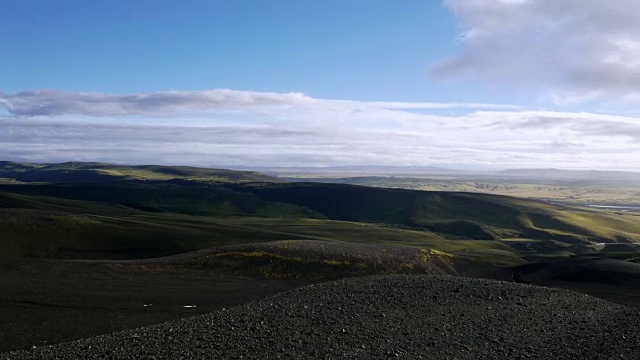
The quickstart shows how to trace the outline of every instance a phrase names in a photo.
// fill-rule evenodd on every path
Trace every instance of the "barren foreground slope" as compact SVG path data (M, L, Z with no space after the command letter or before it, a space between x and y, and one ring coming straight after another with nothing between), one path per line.
M198 317L184 319L153 326L26 351L0 355L1 359L150 358L254 358L347 358L362 359L400 357L414 359L506 359L529 358L598 359L638 359L640 355L640 311L569 291L480 279L416 275L389 275L346 279L286 292L260 301Z

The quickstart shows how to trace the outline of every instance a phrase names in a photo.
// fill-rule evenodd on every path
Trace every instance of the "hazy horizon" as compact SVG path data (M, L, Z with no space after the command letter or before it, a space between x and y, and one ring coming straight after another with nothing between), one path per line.
M114 166L155 166L178 167L190 167L208 169L223 169L241 171L251 171L271 173L281 175L290 172L302 174L323 174L327 173L342 174L358 174L376 176L397 176L448 175L493 175L499 175L504 172L506 177L511 172L549 171L575 173L577 175L587 172L607 174L612 173L640 174L640 171L609 170L577 169L571 169L551 167L541 168L525 167L503 168L496 167L480 169L463 165L443 165L439 166L421 165L415 166L358 164L360 165L334 165L322 166L318 165L298 166L235 165L206 164L202 165L187 165L180 163L170 163L166 164L154 163L110 162L79 161L37 162L16 161L0 159L0 162L18 163L44 165L53 165L74 163L83 164L89 164L93 163ZM547 177L554 177L550 173L540 173Z
M31 162L91 161L112 163L236 167L428 166L465 170L544 169L640 171L640 26L640 3L633 1L522 0L370 1L361 0L295 1L166 1L105 2L28 0L6 4L0 27L4 37L0 68L0 160Z

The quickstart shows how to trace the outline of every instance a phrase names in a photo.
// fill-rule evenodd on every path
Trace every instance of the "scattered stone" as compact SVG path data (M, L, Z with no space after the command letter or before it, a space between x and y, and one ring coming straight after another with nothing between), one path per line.
M0 354L0 359L66 359L89 358L130 359L173 359L242 358L246 359L287 358L321 359L332 358L349 359L416 358L431 359L546 359L551 358L574 359L637 359L640 346L640 310L615 304L569 291L481 279L435 276L387 275L347 279L286 292L267 299L226 310L143 328L55 345L10 353ZM229 331L228 320L234 319L233 331ZM486 296L487 292L503 296Z

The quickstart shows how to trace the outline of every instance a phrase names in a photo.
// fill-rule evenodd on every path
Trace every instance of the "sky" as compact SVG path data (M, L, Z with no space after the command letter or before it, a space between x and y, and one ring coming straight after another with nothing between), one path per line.
M123 164L156 164L231 167L373 165L432 166L485 170L516 168L556 168L640 171L640 3L636 0L305 0L122 0L100 1L72 0L1 0L0 23L0 160L36 162L97 161Z

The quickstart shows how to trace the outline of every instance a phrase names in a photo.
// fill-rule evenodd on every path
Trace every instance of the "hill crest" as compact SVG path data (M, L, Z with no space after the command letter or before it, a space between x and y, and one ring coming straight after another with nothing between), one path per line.
M253 171L242 171L183 166L143 165L119 165L104 163L92 162L38 163L22 163L6 161L0 161L0 178L23 182L49 182L62 183L113 182L125 180L164 181L175 179L208 182L240 183L253 182L281 182L280 179Z

